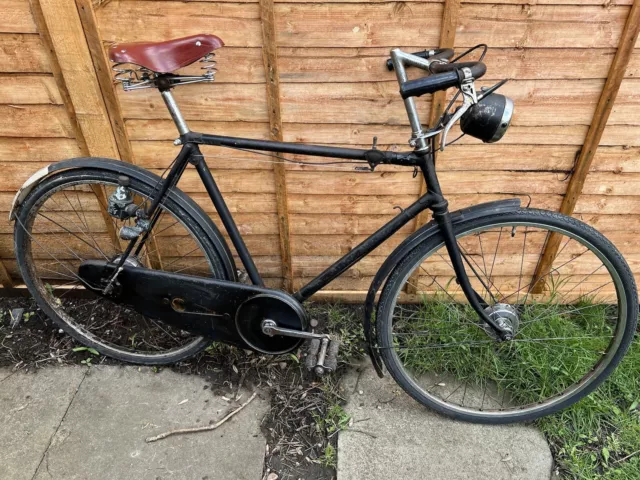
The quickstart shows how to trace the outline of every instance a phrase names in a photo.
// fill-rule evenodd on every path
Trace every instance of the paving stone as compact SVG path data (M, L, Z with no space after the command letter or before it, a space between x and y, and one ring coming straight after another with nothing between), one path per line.
M0 369L0 433L0 479L9 479L13 480L32 479L84 376L87 368L73 367L51 368L40 370L36 373L13 372L8 369Z
M54 479L166 479L261 479L266 442L260 431L260 423L268 407L268 400L259 396L239 414L214 431L173 436L147 445L145 438L173 429L214 423L236 406L206 388L207 382L201 377L178 374L167 370L155 374L149 369L133 367L93 367L83 383L36 476L35 480ZM249 398L249 392L244 391L240 402Z
M346 409L356 422L351 429L364 431L376 438L360 432L346 430L338 435L338 480L386 480L390 479L421 480L489 479L494 480L538 480L550 478L553 461L548 445L542 434L535 427L522 425L480 425L451 420L421 406L402 391L388 375L380 380L371 367L366 366L358 381L359 373L355 370L347 375L344 385L348 400Z

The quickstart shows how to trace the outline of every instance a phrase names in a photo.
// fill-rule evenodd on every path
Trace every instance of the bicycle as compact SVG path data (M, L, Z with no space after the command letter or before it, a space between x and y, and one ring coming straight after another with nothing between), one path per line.
M158 88L177 128L181 150L162 176L124 162L100 158L79 158L52 164L33 175L17 193L9 219L15 220L15 251L22 278L43 311L62 329L83 344L122 361L153 365L176 362L198 353L216 341L271 355L292 352L308 341L307 367L319 374L337 369L339 339L313 330L303 303L428 208L434 218L398 245L382 265L371 283L365 302L364 332L373 366L382 377L384 368L413 399L443 414L472 422L499 423L531 420L567 407L594 390L616 368L632 341L637 322L638 300L633 274L614 245L594 229L576 219L553 212L520 207L520 199L500 200L450 212L436 175L436 152L445 148L450 130L459 120L462 132L488 143L498 141L509 128L514 102L497 92L506 79L487 89L476 90L475 82L484 75L487 45L479 45L454 58L453 49L439 49L410 53L394 48L386 66L395 72L412 131L409 152L382 151L374 143L369 150L230 137L190 131L170 91L183 84L214 81L213 51L224 44L214 35L199 35L165 42L117 44L109 48L117 78L126 90ZM342 159L338 163L366 166L371 172L379 165L405 166L423 175L428 192L294 294L266 287L201 152L201 144L263 153L281 161L293 161L276 154L295 154ZM208 193L246 272L238 271L228 243L206 212L176 186L189 164L196 170ZM458 91L433 129L422 127L414 98L455 87ZM541 253L554 237L559 242L553 265L539 272ZM202 61L203 75L177 75L175 70ZM408 81L408 66L430 73L424 77ZM480 60L460 62L467 54L482 48ZM539 367L551 365L552 376Z

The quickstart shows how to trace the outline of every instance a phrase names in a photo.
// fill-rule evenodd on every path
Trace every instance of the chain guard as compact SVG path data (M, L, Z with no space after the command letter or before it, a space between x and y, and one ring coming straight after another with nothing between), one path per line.
M106 282L114 273L116 265L101 260L89 260L81 263L78 274L94 293L110 299L115 303L128 305L141 314L195 334L205 336L214 340L269 354L285 353L294 349L301 343L301 339L276 335L270 337L261 332L261 321L268 318L276 321L279 326L306 331L309 323L305 310L297 300L285 292L236 282L155 270L139 266L132 266L125 263L116 278L116 286L109 295L104 293Z

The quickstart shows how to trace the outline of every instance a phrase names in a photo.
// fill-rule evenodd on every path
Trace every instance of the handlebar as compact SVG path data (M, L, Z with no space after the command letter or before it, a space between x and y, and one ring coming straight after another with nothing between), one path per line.
M474 80L481 78L486 72L486 67L484 63L480 62L463 62L459 63L433 63L429 68L434 75L405 82L400 85L400 93L403 99L416 96L419 96L456 86L460 87L465 79L465 74L463 69L468 69Z
M450 60L454 55L454 50L449 48L442 49L427 50L411 53L411 55L419 57L424 59L443 60ZM393 71L394 69L393 63L391 59L386 59L386 66L389 71Z

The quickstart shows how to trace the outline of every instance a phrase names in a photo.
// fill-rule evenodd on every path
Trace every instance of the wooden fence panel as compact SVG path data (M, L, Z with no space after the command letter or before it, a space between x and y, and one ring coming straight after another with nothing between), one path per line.
M278 89L267 89L263 48L270 40L263 35L259 0L181 2L173 0L113 0L95 8L96 39L87 37L93 59L113 41L155 41L203 32L218 34L227 44L217 52L218 68L216 83L185 86L175 90L175 96L192 130L263 139L274 138L273 106L278 104L282 140L367 148L376 135L381 149L407 150L408 124L393 72L387 72L384 63L392 46L410 50L438 46L443 25L454 24L456 51L482 42L491 45L485 61L489 71L479 84L489 85L502 78L512 78L502 90L516 101L512 128L498 145L486 145L466 136L439 156L438 166L443 189L454 209L490 200L517 197L534 207L556 210L561 206L577 156L584 143L633 0L462 0L457 21L443 20L445 0L410 1L312 0L281 0L273 2L275 48L269 54L277 75ZM421 194L421 180L399 167L379 167L374 173L356 172L348 165L320 165L322 159L293 155L290 159L317 162L316 166L288 165L282 169L260 155L211 147L202 150L269 285L281 287L288 271L295 289L366 237ZM4 16L0 20L0 114L7 120L0 125L0 167L12 177L0 182L0 211L8 210L13 191L40 165L82 153L75 125L53 76L51 60L26 0L0 0ZM631 259L635 275L640 275L636 246L628 232L640 233L640 139L639 48L630 58L618 95L572 214L603 230ZM112 117L106 117L113 131L120 129L116 152L127 150L130 161L160 173L177 154L175 128L158 93L151 90L127 93L110 85L105 71L99 85L109 109L119 109L123 125L114 125ZM327 287L326 299L361 299L378 265L419 223L413 222L375 251L373 256ZM179 184L218 222L218 218L192 170ZM9 229L0 229L0 254L9 275L15 275ZM283 247L278 214L287 206L289 239ZM424 123L428 123L433 100L428 95L417 101ZM281 262L289 248L291 269ZM194 64L183 72L195 74L198 70Z

